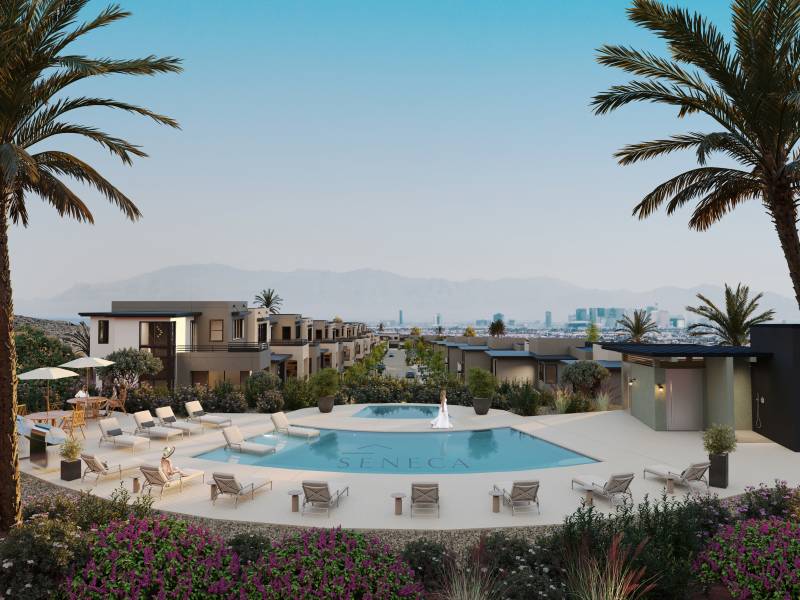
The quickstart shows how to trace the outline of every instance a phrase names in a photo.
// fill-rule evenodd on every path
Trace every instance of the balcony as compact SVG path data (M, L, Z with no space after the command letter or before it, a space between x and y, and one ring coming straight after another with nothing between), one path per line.
M273 339L271 343L274 346L301 346L309 344L309 340L305 338L300 339L289 339L277 340Z
M210 344L176 345L176 352L180 353L183 352L261 352L269 349L269 344L265 342L240 342L235 342Z

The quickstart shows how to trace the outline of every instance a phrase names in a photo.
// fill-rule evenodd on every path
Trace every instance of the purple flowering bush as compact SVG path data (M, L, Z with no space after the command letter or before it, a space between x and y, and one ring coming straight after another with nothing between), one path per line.
M698 579L704 584L723 583L734 598L771 599L787 599L800 598L800 524L775 517L767 519L750 519L723 526L696 558L693 569Z
M784 518L789 517L794 511L800 497L798 490L788 486L786 481L776 480L775 485L771 487L762 483L757 487L750 486L745 489L745 493L734 508L738 517L742 519L764 519L774 516Z

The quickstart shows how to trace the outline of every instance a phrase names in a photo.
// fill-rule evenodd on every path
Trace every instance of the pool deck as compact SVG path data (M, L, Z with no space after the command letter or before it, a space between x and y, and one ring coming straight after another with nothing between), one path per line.
M232 499L225 497L212 506L209 486L198 481L188 484L181 493L171 488L156 504L157 509L208 518L305 526L389 529L465 529L558 524L579 506L584 496L580 490L571 490L571 477L580 474L636 473L631 488L635 502L647 495L661 495L664 482L641 478L644 466L662 463L681 468L704 457L700 432L656 432L623 411L525 417L494 409L486 416L476 416L471 407L449 406L453 431L513 427L601 461L596 464L499 473L422 475L323 472L240 465L196 459L192 456L223 446L222 432L209 426L204 432L175 442L174 465L205 470L208 482L212 471L234 472L242 482L273 479L274 489L257 493L254 501L243 499L236 510ZM756 441L740 444L730 460L730 488L711 490L722 497L741 494L746 486L782 479L793 485L800 485L800 455L773 443ZM292 424L334 429L398 432L407 431L432 431L426 420L402 419L351 418L363 405L336 406L333 413L321 414L315 407L287 413ZM328 480L332 490L349 485L350 493L329 516L292 513L289 490L299 488L301 480ZM531 512L513 516L507 508L493 514L489 492L493 484L509 487L513 480L539 479L541 515ZM440 484L441 517L419 516L410 519L407 498L402 516L394 516L393 492L409 493L413 481L436 481ZM165 443L159 439L132 454L130 449L114 449L107 445L98 446L99 428L96 421L89 421L84 449L104 456L110 463L137 458L146 463L157 463ZM59 458L53 450L47 468L40 468L23 458L20 470L73 490L91 490L99 496L109 496L120 481L109 477L94 485L93 481L62 482L59 477ZM247 437L273 431L269 415L248 413L228 415ZM125 431L134 429L132 416L117 415ZM125 472L122 483L130 490L135 470ZM612 509L605 499L596 499L595 506L606 512ZM676 496L685 493L685 488L676 487Z

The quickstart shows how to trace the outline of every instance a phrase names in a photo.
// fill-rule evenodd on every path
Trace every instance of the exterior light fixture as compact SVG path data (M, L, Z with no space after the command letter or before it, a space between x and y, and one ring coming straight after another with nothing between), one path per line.
M659 391L663 391L664 389L664 384L660 383L656 385Z
M628 385L631 386L637 381L636 378L632 378L628 381Z

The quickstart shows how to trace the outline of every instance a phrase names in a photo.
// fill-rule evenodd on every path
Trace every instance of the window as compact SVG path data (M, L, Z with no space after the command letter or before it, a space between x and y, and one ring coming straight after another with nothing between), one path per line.
M291 327L287 326L284 326L280 329L282 329L282 333L281 335L283 340L287 340L291 339Z
M540 362L538 364L538 375L537 379L542 382L544 382L545 376L544 367L544 363Z
M244 336L244 319L238 318L233 320L233 339L242 339Z
M98 320L98 344L109 344L109 320Z
M267 323L262 323L258 325L258 343L267 343Z
M295 328L295 339L301 339L301 327L298 323Z
M209 327L209 342L222 342L223 340L224 330L223 319L211 319Z

